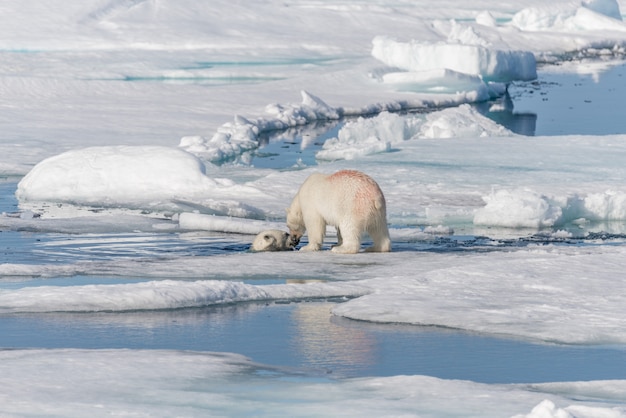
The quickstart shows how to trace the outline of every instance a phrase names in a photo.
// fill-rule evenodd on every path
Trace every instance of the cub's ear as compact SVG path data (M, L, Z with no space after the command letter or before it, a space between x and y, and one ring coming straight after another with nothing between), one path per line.
M269 234L265 234L263 237L264 240L266 241L270 241L271 238Z

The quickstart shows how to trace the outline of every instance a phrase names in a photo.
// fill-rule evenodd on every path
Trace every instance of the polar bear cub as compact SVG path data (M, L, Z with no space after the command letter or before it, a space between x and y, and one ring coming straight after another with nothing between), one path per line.
M365 251L384 252L392 251L386 219L386 204L384 196L378 184L370 177L362 172L351 170L342 170L330 175L315 173L308 177L301 186L287 211L287 225L290 231L292 242L296 246L304 232L308 233L308 244L300 249L304 251L317 251L321 249L324 239L327 225L333 226L337 229L338 243L331 250L338 253L357 253L360 249L362 235L367 232L375 244Z
M293 243L289 233L279 230L273 229L269 230L263 231L256 236L251 246L250 250L255 252L268 251L282 251L293 250L296 244Z

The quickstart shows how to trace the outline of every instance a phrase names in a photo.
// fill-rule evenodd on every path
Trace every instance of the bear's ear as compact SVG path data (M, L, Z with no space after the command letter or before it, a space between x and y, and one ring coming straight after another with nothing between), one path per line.
M265 234L263 237L263 238L265 241L269 241L271 238L269 234Z

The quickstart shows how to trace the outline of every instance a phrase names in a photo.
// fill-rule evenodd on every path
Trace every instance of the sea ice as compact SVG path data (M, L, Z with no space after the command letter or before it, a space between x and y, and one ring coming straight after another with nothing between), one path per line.
M18 285L0 290L0 311L6 314L97 311L172 309L249 301L344 296L352 299L333 308L334 315L368 321L430 325L546 343L623 346L626 342L624 270L626 251L619 238L608 245L588 239L581 245L558 245L558 240L574 240L592 230L626 233L625 135L527 138L512 134L466 107L404 117L380 112L453 106L505 94L505 83L536 77L536 61L559 62L563 56L623 56L626 34L621 15L625 3L613 0L555 1L529 0L520 5L490 0L467 2L431 1L417 7L414 1L341 2L275 1L241 3L191 0L149 2L88 0L84 2L17 0L0 5L1 107L0 174L18 182L19 212L0 215L2 229L16 235L24 231L107 232L144 230L173 233L192 230L216 230L246 234L282 224L284 209L302 181L314 171L330 172L346 168L368 171L386 193L392 238L404 247L396 253L330 257L329 253L254 254L241 251L218 256L140 257L60 262L49 247L31 249L37 261L11 260L0 265L1 282ZM314 381L260 366L234 354L128 350L16 350L0 350L0 414L76 416L122 414L184 415L228 414L337 415L349 411L360 416L403 415L624 417L625 381L566 382L537 385L489 385L419 376ZM354 116L318 155L318 166L284 170L263 170L245 165L222 164L259 147L260 134L321 120L333 120ZM520 241L519 246L484 248L475 252L413 251L413 244L428 234L447 235L454 231L497 236L500 227L550 227L544 244ZM32 281L78 275L143 278L143 283L104 285L38 286ZM277 277L295 280L281 285L243 285L241 277ZM93 219L79 218L73 206L83 206ZM526 236L526 232L510 229L504 236ZM326 282L298 283L311 277ZM300 103L289 103L302 90Z

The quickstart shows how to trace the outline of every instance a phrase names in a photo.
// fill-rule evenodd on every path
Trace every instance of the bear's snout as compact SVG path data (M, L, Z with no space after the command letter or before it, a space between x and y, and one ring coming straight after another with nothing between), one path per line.
M297 246L299 244L301 235L291 234L289 234L290 245L293 247Z

